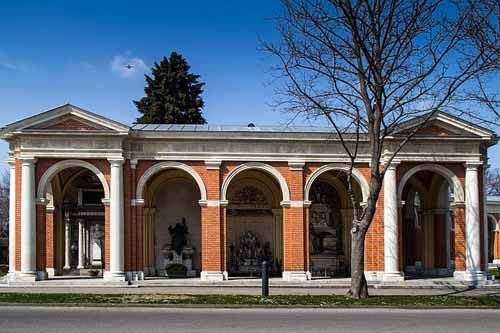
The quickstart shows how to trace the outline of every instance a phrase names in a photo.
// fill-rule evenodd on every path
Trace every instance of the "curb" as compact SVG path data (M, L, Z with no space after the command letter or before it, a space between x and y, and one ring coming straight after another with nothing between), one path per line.
M472 306L468 305L460 306L443 306L439 305L433 306L405 306L365 305L280 305L250 304L246 305L242 304L127 304L111 303L107 304L97 303L50 303L46 304L36 303L0 303L0 308L5 307L38 307L51 308L55 307L78 308L134 308L175 309L396 309L419 310L445 310L449 309L453 310L464 309L481 310L485 309L500 310L500 307L488 306Z

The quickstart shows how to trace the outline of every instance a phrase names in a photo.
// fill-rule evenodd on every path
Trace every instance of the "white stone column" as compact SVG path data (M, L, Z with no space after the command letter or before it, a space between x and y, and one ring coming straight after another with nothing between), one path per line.
M70 264L71 256L70 250L71 251L70 230L70 219L68 215L66 218L65 216L65 243L64 256L65 260L64 269L69 269L71 268Z
M447 268L451 268L451 261L450 263L451 257L451 213L448 209L446 212L445 219L445 228L446 254L446 266Z
M383 282L396 282L404 280L403 275L399 269L399 248L398 211L397 180L396 163L392 163L386 167L386 172L384 178L384 269Z
M110 197L110 259L109 272L106 272L106 279L123 281L125 280L124 265L124 204L123 181L123 159L114 159L109 161L111 166Z
M16 178L15 159L11 158L13 159L9 159L10 177L10 187L9 210L9 273L14 274L16 270L16 223L15 219L16 215Z
M480 198L478 172L478 165L482 165L482 162L466 162L465 183L465 231L466 253L466 270L464 278L465 280L470 281L485 280L485 275L481 268L481 253L480 240L481 236L480 231Z
M83 269L84 267L84 239L84 221L83 219L79 219L77 220L78 224L78 264L77 269Z
M36 160L33 158L24 158L22 159L21 186L21 274L26 277L36 279L36 223L35 188L35 166Z

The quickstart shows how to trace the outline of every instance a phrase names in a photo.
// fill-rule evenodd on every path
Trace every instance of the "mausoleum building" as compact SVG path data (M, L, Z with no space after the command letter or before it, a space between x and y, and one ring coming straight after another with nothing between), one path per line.
M329 128L292 126L138 125L128 126L68 104L5 126L0 134L9 144L11 185L9 251L9 273L12 280L41 280L64 274L100 274L101 267L107 280L133 280L166 275L171 264L184 265L188 275L207 281L259 275L263 259L271 263L271 274L287 280L305 280L317 277L350 277L350 232L353 215L363 207L369 192L370 172L368 146L363 140L353 174L357 207L353 207L347 193L348 159L339 141ZM400 281L409 276L451 276L462 281L485 280L489 261L500 263L499 215L487 214L483 179L488 147L498 142L492 131L443 113L437 113L388 167L374 220L367 235L365 247L365 269L368 280ZM386 141L386 156L396 148L401 139L397 134ZM400 134L419 125L419 118L402 125Z

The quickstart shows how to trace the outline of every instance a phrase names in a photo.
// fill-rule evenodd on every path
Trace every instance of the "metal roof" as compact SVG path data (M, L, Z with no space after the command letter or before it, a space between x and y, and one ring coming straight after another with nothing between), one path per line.
M134 124L131 128L138 131L158 131L181 132L303 132L332 133L333 128L329 127L313 126L298 126L292 125L288 126L270 125L263 125L251 127L243 125L216 125L212 124L196 125L161 124Z

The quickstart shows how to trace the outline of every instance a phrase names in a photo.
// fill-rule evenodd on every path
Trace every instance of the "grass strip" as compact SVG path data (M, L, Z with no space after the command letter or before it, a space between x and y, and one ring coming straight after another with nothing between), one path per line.
M290 295L263 297L259 296L237 295L176 295L154 294L61 294L53 293L49 294L43 293L0 293L0 303L21 304L54 304L89 305L93 304L128 305L194 305L273 306L317 306L322 307L377 306L414 308L425 307L479 307L500 308L500 296L475 296L471 297L463 296L373 296L363 300L356 300L345 296L329 295Z

